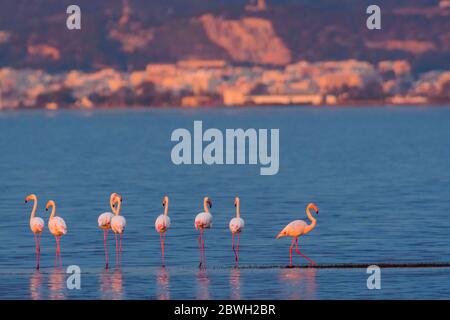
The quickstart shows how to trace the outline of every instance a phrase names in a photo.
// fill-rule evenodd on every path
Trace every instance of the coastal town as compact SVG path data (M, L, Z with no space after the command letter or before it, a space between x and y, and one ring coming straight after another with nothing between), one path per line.
M38 109L144 107L179 106L184 107L278 105L340 106L347 105L425 105L450 103L450 37L448 37L450 9L450 0L433 1L425 6L418 0L411 1L407 7L396 6L393 2L383 6L384 22L391 26L381 30L367 30L365 23L365 8L346 8L351 13L360 14L362 23L356 24L348 20L342 10L333 9L327 18L313 6L280 4L275 1L241 1L225 7L205 1L201 5L192 6L190 14L172 11L182 7L153 3L138 4L129 0L114 0L109 8L100 3L96 20L89 20L89 1L80 0L79 4L87 16L84 20L93 22L77 31L66 30L66 11L51 15L42 8L34 8L44 14L38 22L39 32L33 23L24 23L20 29L13 29L6 15L0 21L0 109ZM24 15L30 15L27 7L17 7L13 2L11 10L22 10ZM418 19L424 22L419 26L413 22Z
M417 78L413 77L411 67L407 61L383 61L375 65L366 62L353 60L317 62L300 61L280 68L233 66L222 60L184 60L173 64L148 64L145 70L125 72L107 68L94 72L73 71L55 74L51 74L41 70L2 68L0 72L1 101L0 107L4 109L25 108L44 108L48 109L69 108L165 106L181 106L186 107L209 106L277 105L340 105L352 103L409 104L436 104L449 101L450 83L450 71L437 71L424 73Z

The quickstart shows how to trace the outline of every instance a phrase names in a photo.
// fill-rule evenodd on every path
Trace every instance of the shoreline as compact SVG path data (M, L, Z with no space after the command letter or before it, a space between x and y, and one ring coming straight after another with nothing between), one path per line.
M195 106L167 105L155 106L157 105L143 106L102 106L90 108L70 107L66 107L51 109L43 107L17 108L0 108L0 113L9 112L46 111L50 112L67 111L84 111L127 110L161 110L168 109L166 110L183 109L187 110L206 109L256 109L279 108L288 109L295 108L327 109L368 108L441 108L450 107L450 101L446 102L432 102L424 104L397 104L380 101L372 102L365 102L351 101L351 102L329 105L331 104L322 104L318 105L306 104L254 104L230 106L231 105L203 105Z

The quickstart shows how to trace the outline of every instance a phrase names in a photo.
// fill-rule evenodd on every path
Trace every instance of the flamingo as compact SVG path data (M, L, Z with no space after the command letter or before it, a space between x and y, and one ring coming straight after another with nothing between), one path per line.
M111 230L115 233L116 247L116 263L118 262L118 258L122 252L122 239L126 224L126 219L122 216L120 216L120 213L122 201L122 196L118 195L115 197L115 201L116 205L114 210L114 215L111 219ZM120 235L120 245L118 245L118 235Z
M164 267L165 263L164 262L164 246L166 231L169 229L170 225L170 219L168 215L168 210L169 200L168 196L164 196L162 204L164 208L164 214L159 215L156 220L155 223L155 229L160 235L161 248L162 256L162 266Z
M240 201L239 197L235 197L234 206L235 204L236 210L236 217L232 218L229 223L229 228L232 234L232 248L235 255L235 261L237 265L239 259L238 254L239 256L240 235L245 225L244 221L240 216ZM237 234L238 240L237 245L235 249L235 237Z
M45 224L43 219L35 216L37 208L37 198L35 194L30 194L32 195L28 195L25 199L25 203L28 203L29 201L33 201L33 208L31 214L29 223L31 231L33 232L35 241L36 251L36 269L39 270L40 264L40 248L41 236L44 229Z
M65 222L61 217L55 216L56 209L56 205L54 201L50 200L47 204L46 207L46 211L48 211L50 207L52 207L52 211L49 219L48 226L49 229L52 235L54 235L56 239L56 255L55 259L57 260L59 256L60 262L60 266L62 263L60 251L60 238L67 233L67 227Z
M106 243L108 231L111 229L111 220L114 215L114 214L110 212L106 212L101 214L98 218L98 227L104 231L104 245L106 264L105 269L108 269L109 264L108 262L108 258L107 241ZM115 203L116 197L118 197L117 193L112 193L110 197L110 206L112 211L116 210L115 209Z
M312 264L316 263L302 253L300 251L298 245L298 237L304 235L308 233L315 228L316 224L316 220L311 214L310 210L313 209L318 215L319 211L317 206L313 203L309 203L306 209L306 215L312 223L308 225L305 221L301 220L295 220L290 223L277 235L276 239L287 236L292 237L292 242L290 248L290 266L292 266L292 251L295 244L297 254L301 255L306 259Z
M199 243L200 251L200 262L199 266L200 268L206 264L204 252L204 241L203 237L204 229L213 227L212 226L212 216L209 212L209 208L213 207L212 206L212 202L209 197L204 197L204 202L203 200L204 208L204 212L199 213L195 218L195 229L200 230L200 234L198 239Z

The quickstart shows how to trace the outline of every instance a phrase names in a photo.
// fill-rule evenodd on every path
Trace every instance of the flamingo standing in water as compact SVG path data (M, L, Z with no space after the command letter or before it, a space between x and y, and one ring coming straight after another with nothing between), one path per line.
M122 243L123 233L125 229L126 225L126 219L122 216L120 216L120 213L122 201L122 196L118 195L115 198L115 203L116 205L113 211L114 211L114 215L111 219L111 230L115 233L116 247L116 263L119 262L119 258L122 252ZM118 243L118 234L120 237L120 246Z
M170 225L170 219L168 215L168 210L169 200L168 196L164 196L162 204L164 208L164 214L159 215L156 220L155 223L155 229L160 235L161 248L162 258L162 266L164 267L165 264L164 259L164 247L166 231L169 229Z
M242 231L245 225L244 221L240 216L240 201L239 197L235 197L235 201L234 204L236 208L236 217L230 220L229 227L230 230L232 234L232 248L235 255L235 261L237 265L239 258L240 233L242 232ZM235 246L235 237L237 235L238 239L236 247Z
M111 220L114 215L114 214L110 212L106 212L101 214L98 218L98 227L104 231L104 244L105 256L106 264L105 268L108 269L109 264L107 244L106 240L107 240L108 231L111 229ZM112 211L114 212L116 199L119 195L116 193L112 193L110 197L110 206Z
M37 199L36 195L33 194L29 195L25 198L25 203L28 203L29 201L33 201L33 207L29 223L31 231L34 233L35 242L36 250L36 269L38 270L40 266L40 247L41 237L44 227L45 224L43 219L35 216L37 208Z
M290 223L277 235L276 239L287 236L292 237L292 242L290 248L290 266L292 266L292 252L294 245L297 253L307 259L311 264L315 264L315 262L302 253L300 251L298 245L298 237L304 235L308 233L315 228L316 224L316 220L311 214L310 210L313 209L318 215L319 209L314 203L309 203L306 209L306 215L312 223L308 225L305 221L301 220L295 220Z
M209 208L213 207L212 206L212 202L209 197L205 197L203 202L204 206L204 212L199 213L195 218L195 229L200 230L200 234L198 239L199 243L200 251L200 262L199 266L200 268L206 264L204 250L204 241L203 237L204 229L213 227L212 226L212 216L209 212Z
M60 238L67 233L67 227L65 222L61 217L55 216L56 209L56 205L54 201L50 200L48 202L46 206L46 211L48 211L50 207L52 207L52 211L49 219L48 226L49 229L52 235L54 235L56 239L56 258L55 256L56 261L55 262L57 261L59 256L60 265L61 267L62 263L62 262L60 250Z

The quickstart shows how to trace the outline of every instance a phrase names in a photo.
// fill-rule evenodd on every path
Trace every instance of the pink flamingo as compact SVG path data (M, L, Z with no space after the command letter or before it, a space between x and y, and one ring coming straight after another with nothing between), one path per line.
M206 265L204 250L204 241L203 237L204 229L213 227L212 226L212 216L209 212L209 208L213 207L212 206L212 202L209 197L205 197L203 202L204 206L204 212L199 213L195 218L195 229L200 230L200 234L198 239L199 243L200 251L200 262L199 267L201 268Z
M98 224L99 228L103 230L104 234L104 244L105 256L106 264L105 269L108 269L109 264L107 244L106 240L107 240L108 231L111 229L111 220L114 215L113 213L109 212L103 212L98 218ZM117 193L112 193L110 197L110 206L112 211L114 212L116 199L118 197Z
M46 206L46 210L47 212L50 207L52 207L52 211L49 219L48 226L49 229L52 235L54 235L56 239L56 256L55 258L57 262L59 256L60 265L62 265L62 262L60 250L60 238L67 233L67 227L65 222L61 217L55 216L56 209L56 205L54 201L50 200L47 204Z
M236 217L233 218L229 223L229 228L232 234L232 248L235 255L235 261L237 265L239 258L240 233L242 232L242 231L245 225L244 221L240 216L240 201L239 197L235 197L235 201L234 204L236 208ZM238 239L236 247L235 246L235 237L237 235Z
M313 209L318 215L319 209L314 203L309 203L306 209L306 215L312 223L308 225L305 221L301 220L295 220L290 223L277 235L276 239L287 236L292 237L292 242L290 248L290 266L292 266L292 251L295 244L297 254L301 255L306 259L312 264L315 264L315 262L307 257L307 256L300 252L298 245L298 237L304 235L308 233L315 228L316 224L316 220L311 214L310 210Z
M28 203L29 201L33 201L33 207L29 223L31 231L34 233L35 244L36 250L36 269L38 270L40 266L40 248L41 236L44 229L45 224L43 219L35 216L37 208L37 198L35 194L30 194L32 195L28 195L25 199L25 203Z
M169 200L168 196L164 196L162 204L164 208L164 214L159 215L156 220L155 223L155 229L160 235L161 248L162 258L162 266L164 267L165 263L164 258L164 246L166 233L170 226L170 219L168 215L168 210Z
M116 201L116 205L114 211L114 215L111 219L111 230L115 233L116 247L116 263L120 262L120 257L122 253L122 241L123 235L126 225L126 219L122 216L120 216L120 213L122 201L122 196L118 195L115 199ZM118 234L120 237L120 246L118 243Z

